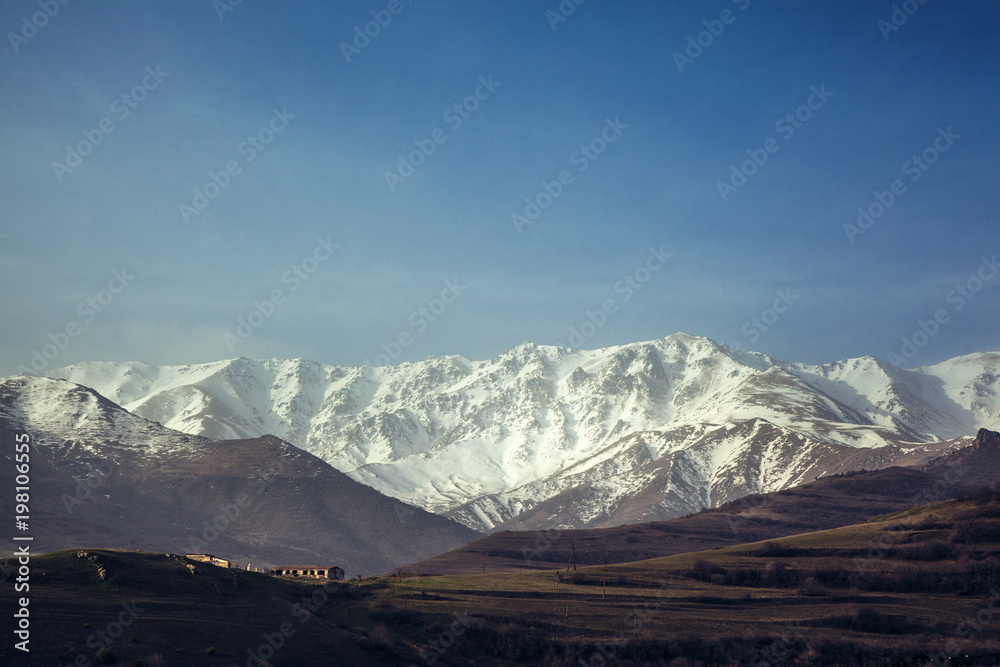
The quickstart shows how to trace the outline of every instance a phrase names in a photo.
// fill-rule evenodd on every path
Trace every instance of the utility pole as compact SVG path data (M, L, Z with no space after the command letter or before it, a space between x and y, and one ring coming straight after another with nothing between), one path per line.
M567 565L566 571L568 574L570 565L572 565L574 572L577 570L575 555L575 543L571 543L571 554L570 559Z

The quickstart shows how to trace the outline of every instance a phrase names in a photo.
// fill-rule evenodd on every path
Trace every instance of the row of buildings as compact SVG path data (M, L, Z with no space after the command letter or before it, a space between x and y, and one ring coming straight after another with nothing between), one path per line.
M245 569L249 571L259 571L265 574L284 577L304 577L341 580L345 578L344 570L336 566L281 566L272 568L252 569L248 563ZM230 569L240 569L238 563L209 554L186 554L185 557L192 560Z

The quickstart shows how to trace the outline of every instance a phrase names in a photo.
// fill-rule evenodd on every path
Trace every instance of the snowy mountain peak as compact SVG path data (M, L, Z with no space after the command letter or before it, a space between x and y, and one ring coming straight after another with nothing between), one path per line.
M164 432L161 426L129 412L92 389L68 381L46 377L16 376L0 381L0 419L8 428L29 433L35 447L46 447L73 468L88 471L93 462L110 456L113 451L129 450L130 455L144 457L160 457L168 453L191 453L204 445L204 439L195 435L177 432Z
M568 480L594 485L593 475L621 474L620 453L638 467L643 456L663 457L696 445L709 429L763 419L790 439L792 434L819 447L880 448L973 435L978 428L1000 426L999 354L968 355L936 366L906 371L867 356L816 366L792 363L760 353L733 350L706 338L679 333L657 340L595 350L581 350L522 343L485 362L450 356L379 368L326 366L308 360L240 359L188 366L155 367L140 363L83 363L50 373L93 388L137 414L178 430L218 439L254 437L269 433L309 450L355 478L385 493L437 512L461 512L470 525L489 527L565 490ZM678 459L671 464L673 471L689 470L686 483L706 502L716 496L696 489L695 478L709 470ZM619 440L638 433L671 433L670 440L645 438L645 449L618 449ZM795 457L794 445L786 445L781 456Z

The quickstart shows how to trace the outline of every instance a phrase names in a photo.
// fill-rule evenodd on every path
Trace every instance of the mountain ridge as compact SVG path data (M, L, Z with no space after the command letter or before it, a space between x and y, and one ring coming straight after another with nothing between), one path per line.
M738 470L739 450L755 446L744 440L672 465L673 479L649 472L648 482L669 485L652 504L663 508L651 518L667 518L707 502L723 502L737 493L772 491L794 481L774 472L795 462L794 442L841 453L844 460L855 458L850 449L873 449L902 456L935 443L973 435L978 428L1000 425L1000 353L966 355L930 367L902 370L870 356L818 365L795 364L761 353L734 350L711 340L681 333L661 339L590 351L522 343L485 362L452 355L386 367L329 366L306 360L231 360L186 366L153 366L139 362L86 362L49 373L95 389L133 412L181 431L216 438L256 437L270 432L319 456L357 481L433 512L454 517L479 530L489 530L574 487L584 496L598 484L603 490L580 499L594 516L603 510L609 523L627 491L610 488L651 463L685 450L704 448L708 431L738 428L750 420L765 420L778 430L767 437L774 443ZM610 460L629 447L627 438L642 433L666 433L625 469ZM813 475L841 471L833 462ZM669 495L684 486L689 487L675 503Z

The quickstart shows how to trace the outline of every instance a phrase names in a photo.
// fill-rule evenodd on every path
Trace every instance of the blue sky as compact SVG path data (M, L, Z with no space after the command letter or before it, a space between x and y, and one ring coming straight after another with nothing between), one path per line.
M2 282L0 373L55 368L86 360L141 360L165 365L236 357L303 357L334 364L401 362L449 353L486 359L524 341L594 348L656 338L681 331L807 363L896 354L911 367L1000 346L1000 278L989 262L1000 250L1000 124L1000 4L987 0L952 3L912 0L895 14L892 2L585 2L558 22L559 2L273 2L246 0L219 15L225 1L54 3L11 0L0 12L0 274ZM860 207L881 215L852 232ZM910 163L925 152L934 164Z

